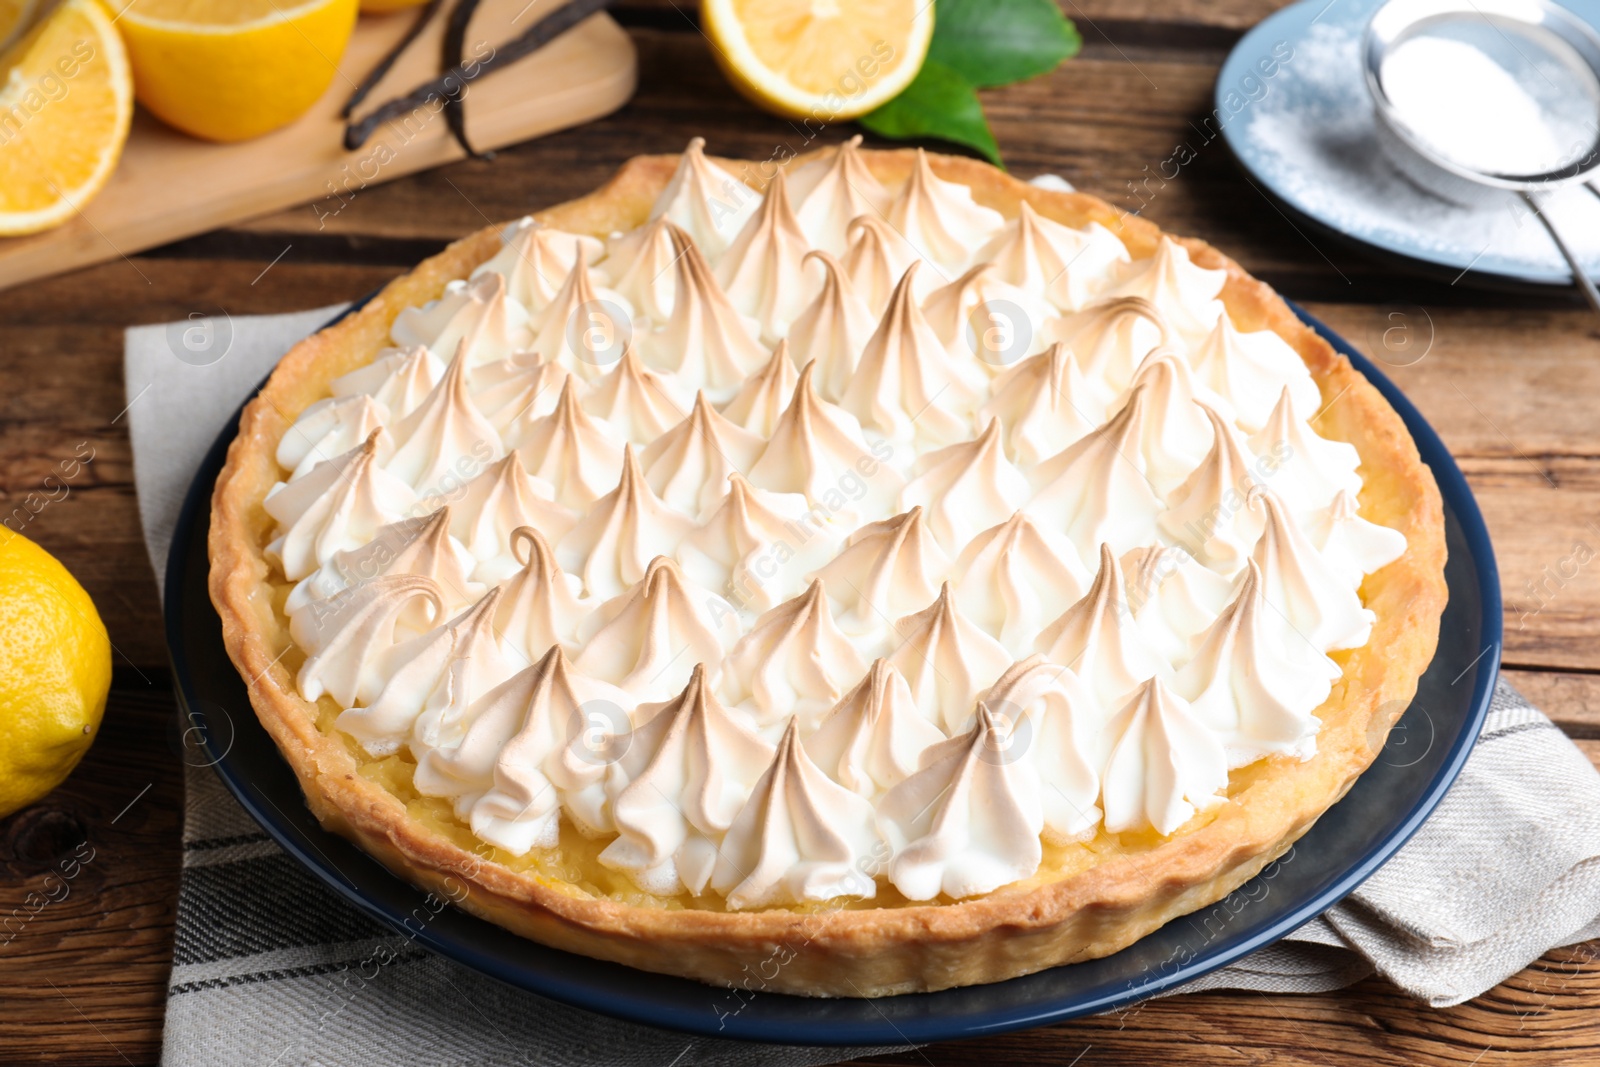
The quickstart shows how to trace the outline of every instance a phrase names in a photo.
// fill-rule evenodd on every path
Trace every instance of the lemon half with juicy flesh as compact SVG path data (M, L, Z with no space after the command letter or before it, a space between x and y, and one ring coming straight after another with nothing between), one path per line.
M933 0L704 0L701 16L717 61L735 87L760 107L787 117L826 123L852 118L872 110L898 95L913 79L926 57L934 24Z

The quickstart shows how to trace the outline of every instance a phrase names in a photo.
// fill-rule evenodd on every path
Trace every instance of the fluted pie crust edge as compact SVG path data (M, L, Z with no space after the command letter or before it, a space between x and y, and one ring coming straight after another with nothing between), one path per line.
M1446 595L1444 526L1440 491L1397 414L1362 375L1294 315L1273 291L1202 240L1180 239L1196 264L1229 272L1222 298L1239 329L1276 331L1302 356L1321 390L1324 406L1317 432L1355 444L1362 459L1361 513L1406 535L1405 555L1365 580L1360 593L1377 618L1368 644L1341 657L1345 673L1322 708L1317 755L1304 763L1277 756L1205 824L1056 881L952 903L817 912L672 910L594 898L550 878L481 859L410 817L402 801L360 773L344 741L317 728L318 707L302 699L280 655L290 642L286 620L274 607L264 549L272 530L261 501L280 475L274 456L279 439L301 410L326 394L330 380L371 361L400 310L439 297L443 287L498 251L500 226L470 234L392 282L365 306L292 348L245 412L212 497L210 589L230 656L246 682L255 711L300 781L309 807L325 827L354 841L399 876L523 936L560 949L715 984L745 986L801 995L871 997L993 982L1118 951L1171 920L1222 899L1287 850L1371 763L1434 653ZM1090 195L1040 190L973 159L929 155L935 174L971 187L977 201L1013 218L1024 200L1045 216L1078 227L1095 220L1119 235L1137 260L1153 253L1161 230ZM674 155L635 157L598 191L534 216L562 229L601 236L640 225L678 163ZM905 150L861 152L873 172L889 184L907 177L915 156ZM770 176L772 165L717 161L752 180Z

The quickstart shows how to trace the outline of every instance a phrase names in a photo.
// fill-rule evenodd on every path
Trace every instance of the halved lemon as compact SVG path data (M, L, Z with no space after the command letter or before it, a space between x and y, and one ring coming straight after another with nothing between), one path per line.
M128 60L115 26L95 0L66 0L0 56L0 213L0 235L34 233L64 223L107 182L117 163L128 134L134 104Z
M110 0L121 8L120 25L127 43L138 101L168 124L198 137L221 142L242 141L274 130L298 118L329 88L355 23L359 0L147 0Z
M849 119L868 112L898 95L913 79L926 57L934 24L934 4L929 0L704 0L701 15L717 61L736 89L757 105L785 117L827 122Z

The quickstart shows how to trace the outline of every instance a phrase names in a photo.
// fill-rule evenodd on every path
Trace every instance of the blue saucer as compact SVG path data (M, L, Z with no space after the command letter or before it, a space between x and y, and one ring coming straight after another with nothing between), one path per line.
M1197 124L1194 144L1220 134L1256 186L1280 202L1299 222L1311 222L1313 244L1326 230L1448 281L1571 287L1571 270L1542 226L1511 193L1500 203L1471 208L1454 205L1417 188L1389 163L1378 146L1371 105L1358 48L1367 20L1385 0L1304 0L1272 14L1248 32L1231 51L1218 76L1211 117ZM1549 194L1549 211L1594 275L1600 274L1600 197L1577 185ZM1600 0L1563 0L1564 5L1592 24L1600 25ZM1163 162L1159 177L1169 181L1186 161L1180 150Z
M996 984L871 1000L823 1000L760 992L723 990L546 948L453 908L440 913L419 932L404 925L425 897L345 839L322 828L306 808L297 780L260 724L223 644L220 623L208 597L206 548L211 492L238 424L236 418L214 444L192 483L172 546L165 584L167 638L186 731L198 730L218 772L238 800L284 849L355 906L443 956L544 997L640 1023L700 1035L808 1045L889 1045L957 1039L1033 1027L1126 1006L1215 970L1281 938L1352 892L1408 839L1438 803L1468 757L1488 707L1498 667L1502 624L1500 590L1493 552L1481 515L1464 478L1433 430L1395 387L1350 346L1302 311L1300 315L1369 377L1402 416L1443 493L1449 556L1446 572L1450 598L1442 619L1439 651L1379 759L1290 851L1223 903L1174 921L1118 954Z

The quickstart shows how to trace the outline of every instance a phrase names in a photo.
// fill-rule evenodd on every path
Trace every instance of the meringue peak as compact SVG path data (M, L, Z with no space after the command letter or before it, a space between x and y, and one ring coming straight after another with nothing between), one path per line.
M914 698L925 716L941 723L949 733L964 728L977 697L1013 662L1004 647L960 612L947 581L932 604L922 610L897 620L893 628L899 645L887 658L907 679Z
M958 270L969 262L974 251L984 245L992 234L1005 223L1000 212L977 204L968 186L941 179L933 173L926 151L918 147L909 178L891 204L887 219L923 257L948 270Z
M706 158L703 138L693 137L685 149L671 178L651 208L650 219L666 216L675 226L684 230L709 257L718 259L758 206L758 193L724 168Z
M647 699L658 699L677 690L686 682L691 666L701 663L721 664L733 611L723 600L692 590L676 563L663 555L652 560L643 577L626 592L602 604L581 626L578 634L583 647L575 662L577 669Z
M888 880L909 900L929 900L942 894L954 899L990 892L1035 872L1042 858L1040 835L1043 825L1038 775L1026 759L1007 759L1011 726L980 703L970 731L929 748L922 756L922 768L889 791L879 806L880 825L894 850Z
M917 770L922 752L946 739L942 730L919 711L907 681L886 658L876 659L858 683L844 695L804 742L808 753L834 781L862 796L875 797L894 787Z
M863 427L895 440L908 441L914 438L934 444L949 444L969 434L972 415L981 400L988 380L975 363L953 356L924 317L913 290L920 263L912 263L898 282L881 321L862 352L854 373L840 401L840 406L857 417Z
M875 634L887 628L892 620L916 610L937 595L939 584L951 562L933 537L922 507L916 506L901 514L863 526L848 536L843 551L815 572L815 577L823 580L844 609L838 620L851 634Z
M674 247L677 297L670 317L661 327L642 337L643 353L654 367L672 372L685 389L705 390L725 400L768 356L756 339L748 323L721 289L699 248L686 232L674 226L669 229Z
M816 261L822 268L822 285L814 299L795 317L788 331L789 352L797 368L814 361L819 365L817 388L820 395L836 403L843 395L855 370L857 357L876 328L877 320L867 304L855 290L839 261L827 251L813 250L805 256L807 262Z
M779 418L794 392L800 375L790 356L787 341L780 341L758 372L749 377L722 409L722 414L734 424L763 438L771 437L775 431Z
M1027 478L1005 457L998 420L990 418L981 434L972 440L922 454L914 468L916 475L900 493L900 505L904 510L914 506L926 507L929 527L947 552L956 553L983 529L990 516L1013 512L1027 501L1032 492Z
M651 489L629 444L625 446L620 478L615 488L600 499L557 544L557 558L565 569L581 577L587 594L601 598L614 597L644 578L654 559L670 554L695 525L691 519L671 509Z
M584 412L579 401L575 378L569 377L563 386L554 408L549 414L522 424L512 439L529 472L555 488L557 502L570 509L585 510L617 481L621 471L624 445L606 425Z
M976 255L979 262L992 262L1001 278L1013 285L1042 295L1063 311L1073 311L1083 306L1104 284L1104 280L1116 265L1130 260L1123 242L1096 221L1079 230L1039 215L1027 200L1021 201L1017 217L1006 224Z
M1119 562L1108 544L1101 544L1098 571L1087 593L1038 635L1033 647L1051 661L1073 669L1088 681L1105 704L1116 704L1146 679L1166 669L1164 665L1144 642L1124 599L1125 582Z
M1114 738L1103 774L1102 797L1105 827L1111 834L1149 829L1165 836L1174 833L1200 811L1222 804L1228 780L1227 760L1222 746L1214 734L1196 718L1191 707L1158 678L1151 678L1138 688L1108 724L1108 734Z
M888 210L892 196L873 174L858 152L862 137L858 134L838 146L830 156L813 161L795 170L790 178L792 194L797 205L796 216L811 245L834 255L842 255L849 243L848 231L851 221L862 215L880 216Z
M836 704L847 688L867 669L853 642L836 627L822 581L814 579L804 593L765 612L731 650L725 662L720 694L728 704L750 704L757 722L771 721L771 709L789 709L790 713L812 724Z
M805 305L808 295L803 262L810 245L791 207L784 170L778 170L769 184L760 207L750 217L725 252L716 269L716 277L734 308L763 324L767 340L775 340L786 334L790 323Z

